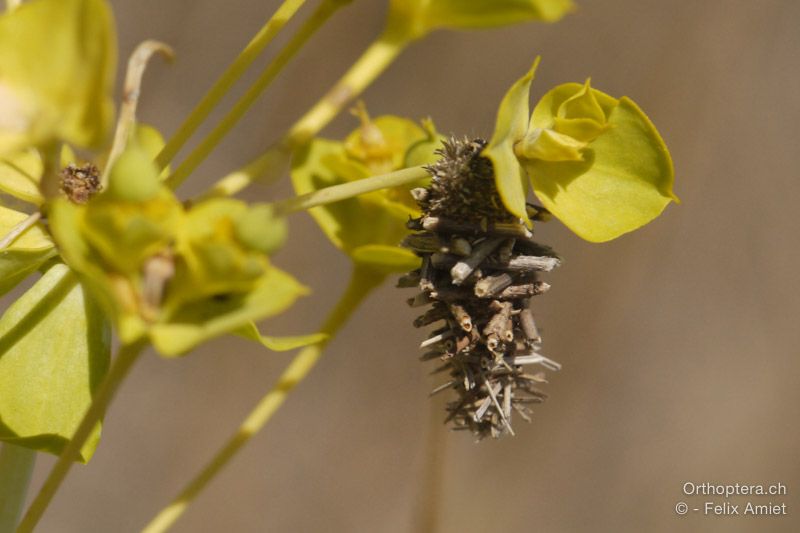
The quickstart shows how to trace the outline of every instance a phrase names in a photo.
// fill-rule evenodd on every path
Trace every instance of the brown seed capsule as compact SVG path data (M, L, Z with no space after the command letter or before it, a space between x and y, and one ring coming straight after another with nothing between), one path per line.
M61 190L71 202L82 205L88 202L91 198L101 190L100 174L98 168L93 164L89 163L79 166L72 163L60 171L60 186Z

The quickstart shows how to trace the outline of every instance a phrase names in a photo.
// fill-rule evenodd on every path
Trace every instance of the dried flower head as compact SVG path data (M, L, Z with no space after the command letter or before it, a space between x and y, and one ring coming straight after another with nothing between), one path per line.
M550 287L538 279L539 272L547 272L558 266L561 261L552 250L533 241L531 231L505 209L496 188L491 161L479 155L487 142L480 140L459 140L450 138L438 152L442 159L428 167L433 182L426 188L414 189L413 194L422 211L422 216L409 221L409 228L416 231L402 243L422 258L422 267L401 277L398 287L419 287L420 292L408 301L411 306L429 308L413 322L417 328L440 323L420 346L425 350L422 360L439 360L442 364L435 371L448 373L449 379L432 393L453 389L458 397L447 405L447 419L457 429L468 429L480 438L514 433L511 424L514 411L526 420L530 420L528 404L542 402L546 396L537 386L545 381L543 373L530 373L525 370L531 364L558 371L560 365L539 353L541 340L530 307L530 298L544 292Z
M60 180L61 190L72 203L82 205L88 202L88 200L102 189L99 171L94 164L88 163L81 166L70 164L60 171Z

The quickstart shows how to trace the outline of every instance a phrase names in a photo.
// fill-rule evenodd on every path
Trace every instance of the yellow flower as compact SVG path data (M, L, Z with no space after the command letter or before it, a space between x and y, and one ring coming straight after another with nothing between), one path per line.
M540 100L529 119L528 114L529 89L538 63L538 57L531 70L511 87L501 103L494 133L483 154L492 160L499 192L508 210L523 220L527 220L526 199L529 183L545 207L580 237L593 242L608 241L642 226L657 217L671 200L678 201L673 192L674 172L669 152L653 124L640 108L627 97L615 98L592 88L588 79L584 84L568 83L555 87Z
M341 142L318 138L314 140L296 157L292 170L292 179L297 194L303 194L334 185L435 161L434 149L439 145L440 138L429 120L422 128L408 119L388 115L370 119L364 110L359 109L362 125ZM356 262L384 272L400 272L418 266L419 260L411 251L397 246L407 233L406 222L420 213L409 191L420 183L408 186L381 190L320 207L311 208L310 212L328 238Z

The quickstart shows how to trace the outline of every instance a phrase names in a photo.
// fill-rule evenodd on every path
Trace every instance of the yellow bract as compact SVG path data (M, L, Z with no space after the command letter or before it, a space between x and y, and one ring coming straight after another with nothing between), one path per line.
M4 294L38 268L47 260L56 255L54 244L40 223L29 228L18 237L6 248L0 251L0 295ZM27 218L27 214L0 206L0 236L6 235Z
M266 254L281 244L285 235L285 223L273 216L270 209L263 205L249 206L238 199L210 199L186 209L159 180L156 169L147 153L133 140L111 170L108 190L80 206L61 198L52 202L50 213L51 227L64 259L77 272L116 323L121 341L126 345L147 334L162 355L179 355L212 336L234 331L250 322L282 311L307 290L292 277L271 265Z
M113 103L111 99L116 62L116 41L110 9L104 0L34 0L0 16L0 106L0 157L33 146L41 146L53 141L65 141L80 147L98 147L107 141L113 119Z
M648 223L659 215L670 201L678 199L672 191L674 172L667 148L647 116L627 97L616 99L591 87L588 79L584 84L568 83L554 88L538 102L528 122L528 91L536 63L534 68L511 87L501 104L494 136L484 152L493 162L498 188L508 210L523 219L527 219L524 209L529 178L535 193L548 210L582 238L594 242L608 241Z
M397 170L410 165L415 166L433 162L435 158L434 151L441 140L429 120L422 128L410 120L394 116L383 116L370 120L362 109L359 114L362 120L361 127L350 134L344 142L316 139L296 157L292 171L292 178L296 192L302 194L339 184ZM418 184L373 192L332 204L313 208L309 211L330 240L349 255L353 261L383 272L403 271L418 266L419 260L414 254L397 246L407 233L406 224L409 217L419 215L409 190Z

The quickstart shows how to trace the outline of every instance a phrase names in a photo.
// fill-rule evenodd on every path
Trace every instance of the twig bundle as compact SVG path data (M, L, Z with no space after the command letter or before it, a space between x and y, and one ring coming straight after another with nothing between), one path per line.
M458 397L447 405L447 420L457 429L468 429L480 438L514 433L511 424L514 411L529 422L531 412L527 404L542 402L547 396L536 387L545 381L544 372L530 373L524 369L534 364L555 371L561 366L540 353L541 340L530 307L531 298L548 290L550 285L539 280L538 275L559 266L560 260L552 250L533 241L531 231L506 211L496 190L491 162L479 154L486 143L482 140L457 140L451 138L438 153L442 159L427 168L433 179L428 187L411 191L422 210L422 217L408 221L409 229L416 230L402 243L422 258L422 267L399 278L398 287L417 287L420 292L408 300L410 306L428 308L413 323L417 327L439 324L421 345L423 361L438 360L442 363L435 371L449 374L449 379L431 393L453 389ZM531 209L535 219L544 212Z

